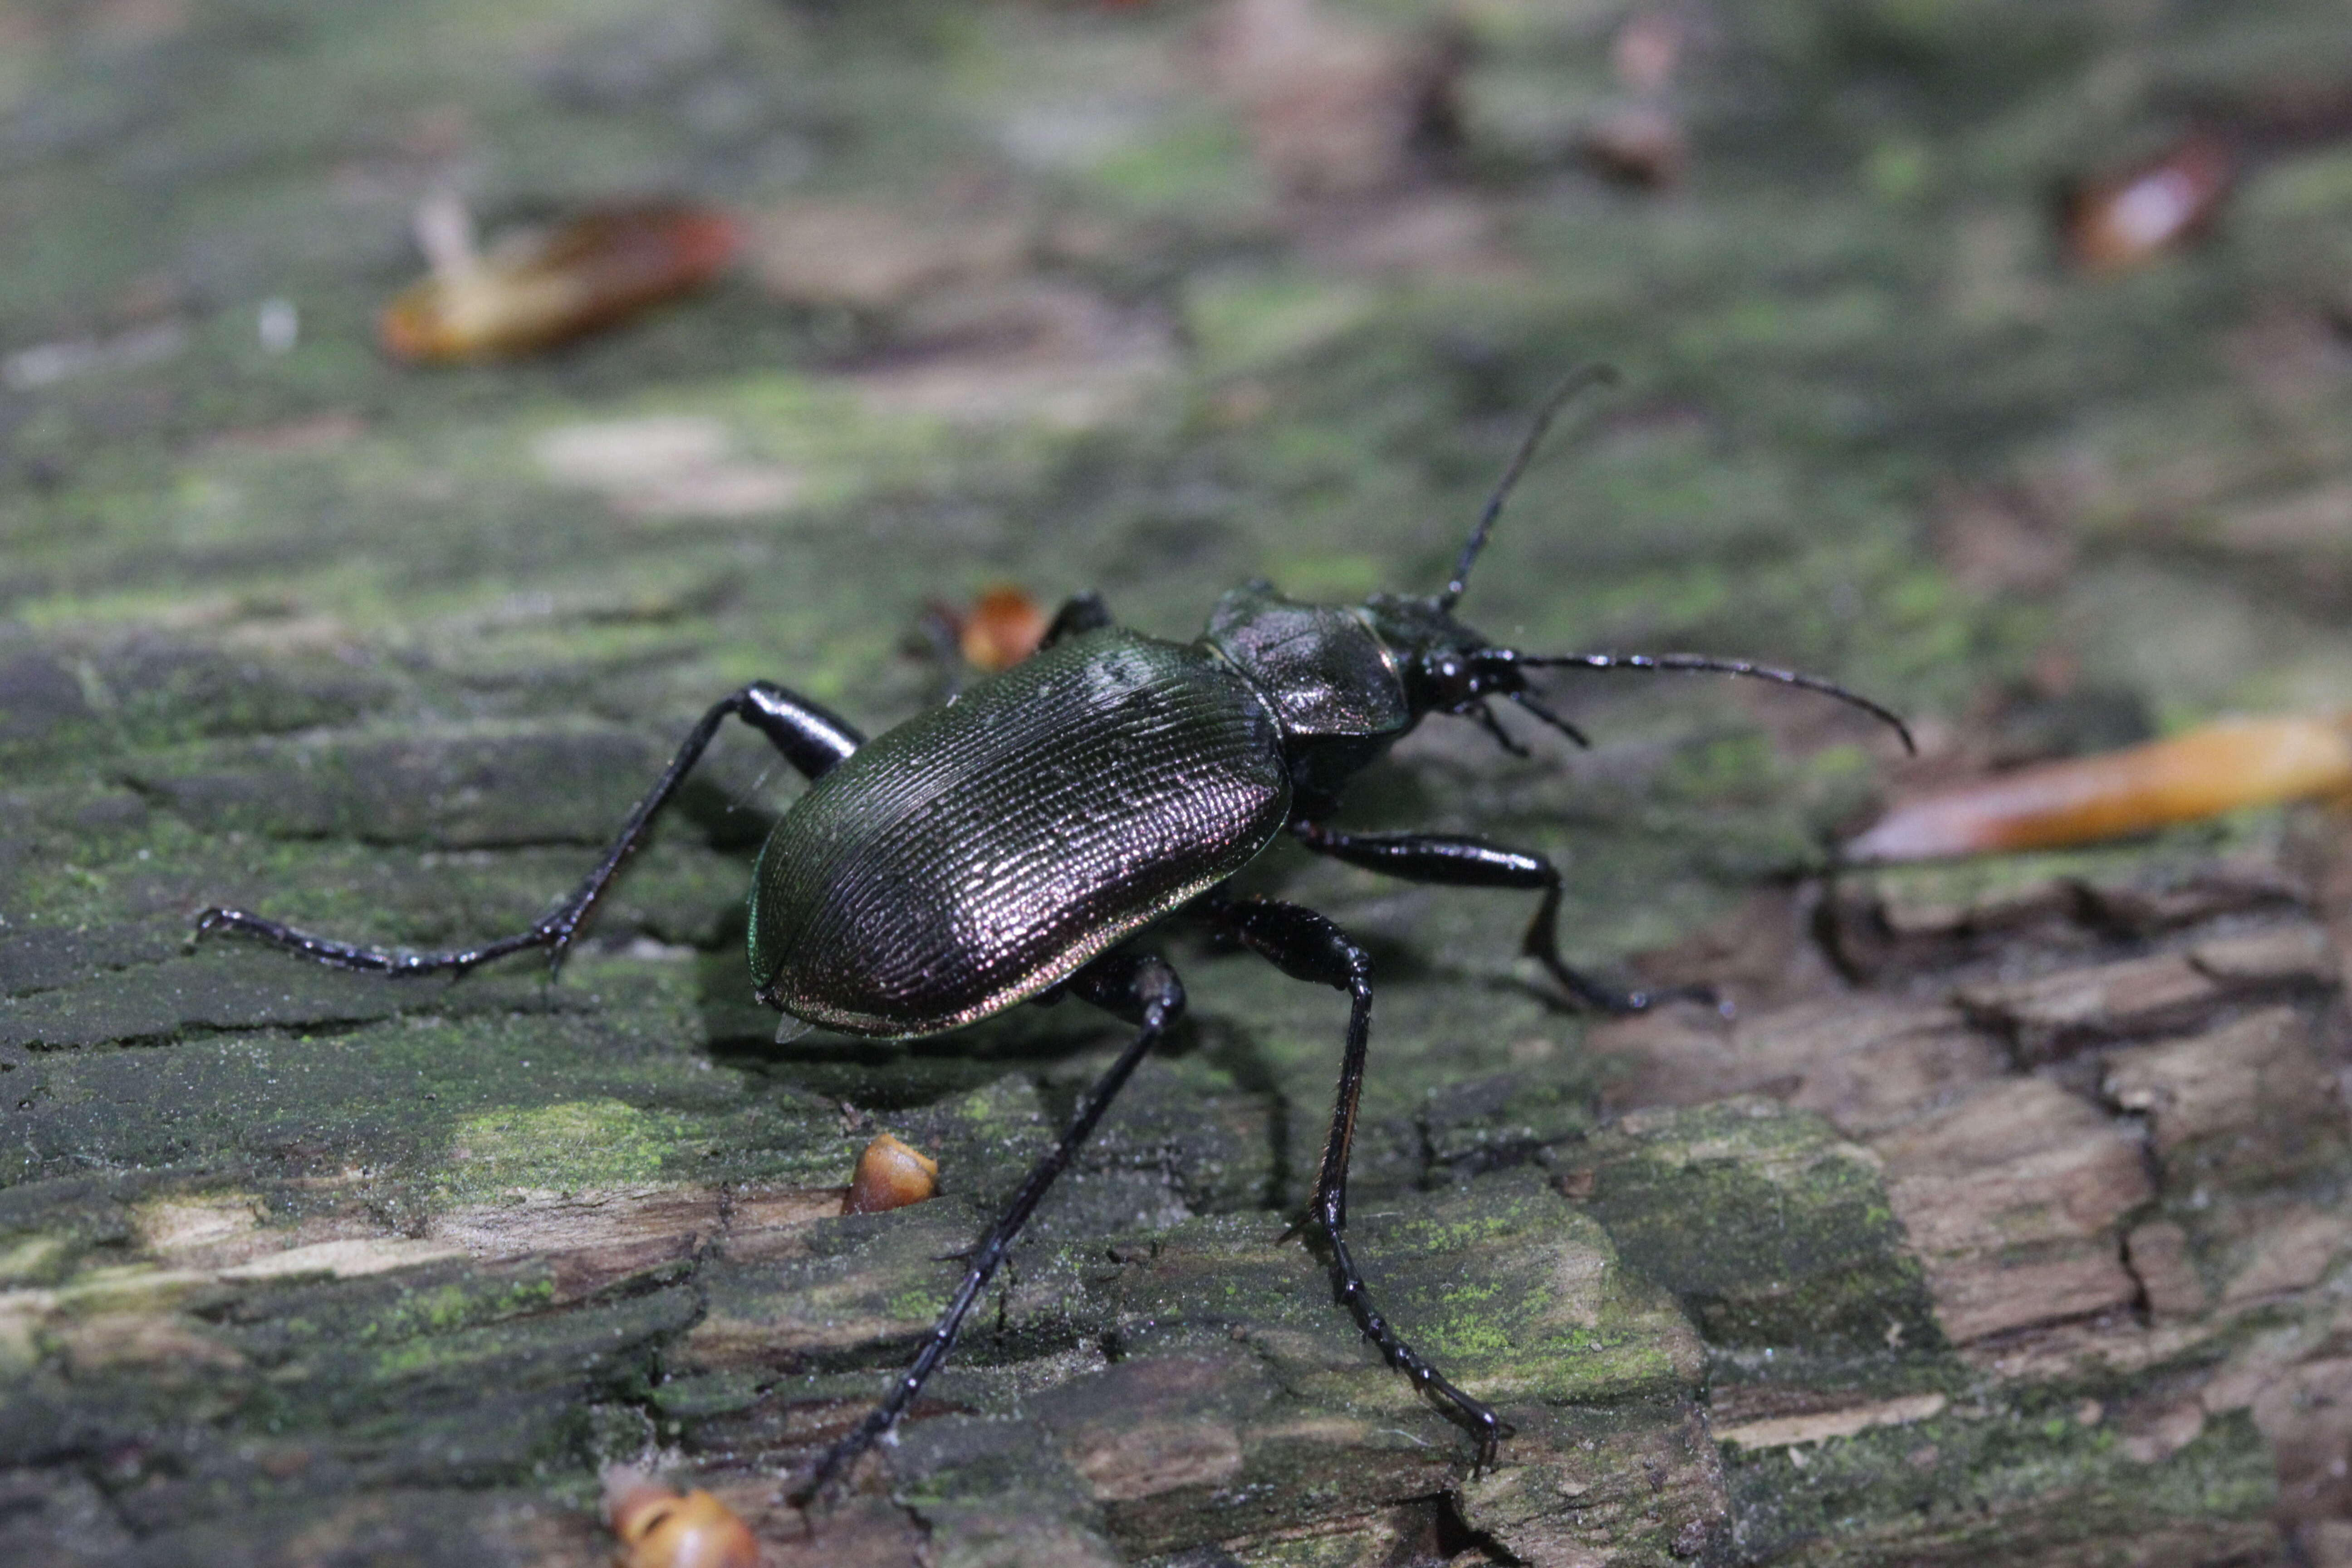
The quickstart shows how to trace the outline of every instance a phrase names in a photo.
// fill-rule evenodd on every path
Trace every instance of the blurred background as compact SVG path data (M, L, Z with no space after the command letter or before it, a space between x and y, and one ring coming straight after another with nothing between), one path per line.
M278 0L5 0L0 16L0 1089L3 1279L42 1287L163 1244L138 1204L230 1181L272 1225L355 1214L404 1237L501 1193L667 1179L829 1182L857 1107L939 1107L1021 1069L1058 1093L1102 1043L1078 1020L1007 1021L959 1053L778 1058L739 958L746 860L791 789L755 742L735 736L600 923L600 947L552 994L521 965L430 996L183 937L202 904L235 901L339 934L423 947L519 928L579 874L696 711L750 678L782 680L880 730L1003 658L983 634L1092 587L1139 629L1189 638L1219 592L1256 575L1310 599L1433 588L1547 388L1593 359L1623 379L1578 404L1521 489L1461 609L1472 625L1528 650L1688 648L1810 668L1902 709L1921 738L1916 761L1851 710L1745 685L1562 675L1551 689L1597 749L1533 733L1520 763L1469 726L1433 721L1353 797L1351 824L1492 832L1569 863L1569 956L1604 972L1717 981L1745 1006L1827 983L1787 953L1790 900L1890 793L2147 741L2233 712L2324 717L2352 707L2352 37L2340 0L557 0L325 6ZM1284 854L1262 875L1366 933L1394 974L1365 1180L1405 1189L1428 1173L1431 1093L1464 1076L1534 1073L1565 1128L1609 1079L1536 988L1509 984L1519 905L1405 889ZM1314 1108L1338 1043L1328 1000L1237 963L1193 978L1204 1051L1169 1069L1184 1092ZM519 1485L549 1453L574 1489L613 1440L568 1392L463 1484ZM2192 831L2196 857L2277 842L2276 814ZM1279 1141L1232 1205L1278 1204L1298 1181ZM193 1481L137 1524L146 1533L208 1517ZM112 1452L120 1433L0 1458Z
M1626 375L1533 478L1470 606L1479 623L1536 645L1690 643L1822 666L2003 754L2126 734L2231 706L2324 706L2346 688L2338 616L2352 514L2341 479L2352 43L2335 7L1811 4L1636 8L1543 0L1195 4L532 5L443 12L131 1L9 7L0 73L6 613L15 630L121 630L483 671L578 637L615 713L760 671L877 711L913 696L897 646L918 603L1009 580L1045 600L1091 584L1153 631L1188 632L1214 592L1255 573L1314 596L1430 584L1542 388L1587 358ZM549 353L425 365L382 352L378 314L422 273L436 205L489 246L617 206L686 206L736 225L736 255L698 293Z

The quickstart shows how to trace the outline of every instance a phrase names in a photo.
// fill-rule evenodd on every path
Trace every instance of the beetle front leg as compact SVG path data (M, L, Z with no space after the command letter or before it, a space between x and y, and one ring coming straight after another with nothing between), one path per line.
M1294 978L1329 985L1349 994L1350 1012L1333 1115L1306 1223L1325 1243L1335 1296L1392 1367L1403 1373L1452 1418L1470 1431L1477 1444L1476 1468L1491 1468L1499 1440L1510 1430L1491 1407L1461 1390L1395 1332L1374 1305L1345 1240L1347 1179L1360 1094L1367 1062L1371 1004L1369 956L1328 919L1302 907L1269 900L1242 899L1210 906L1210 917Z
M1087 1092L1055 1144L1029 1172L1012 1201L971 1255L963 1279L916 1358L885 1399L852 1432L825 1450L804 1478L786 1493L788 1501L803 1509L828 1490L851 1464L895 1426L950 1352L960 1329L1032 1215L1136 1068L1181 1017L1185 1006L1184 990L1173 969L1158 956L1115 951L1091 962L1066 983L1069 991L1139 1027L1138 1035Z
M1503 847L1472 837L1432 834L1349 834L1299 821L1291 831L1309 850L1381 874L1424 884L1540 890L1543 898L1523 940L1522 952L1537 961L1574 999L1598 1011L1620 1016L1643 1012L1664 1001L1686 999L1720 1006L1715 993L1706 986L1683 986L1656 990L1619 988L1591 977L1567 965L1559 953L1557 925L1564 882L1556 866L1542 855Z
M1040 641L1039 648L1050 647L1070 637L1113 625L1115 620L1101 595L1095 591L1087 590L1073 595L1061 605Z
M219 930L239 932L336 967L400 975L446 971L461 974L479 964L532 948L549 949L551 976L557 973L571 944L620 873L649 836L656 821L726 720L733 716L761 731L793 768L814 781L865 743L862 733L830 710L771 682L751 683L709 709L688 734L651 791L637 804L599 865L562 905L521 933L468 948L425 953L397 952L316 936L244 910L209 907L197 917L194 936Z

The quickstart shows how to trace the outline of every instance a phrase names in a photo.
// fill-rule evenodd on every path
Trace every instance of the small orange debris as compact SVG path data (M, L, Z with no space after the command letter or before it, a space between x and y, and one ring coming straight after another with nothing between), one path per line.
M627 1568L760 1568L762 1552L747 1525L708 1490L699 1489L682 1495L631 1469L620 1468L608 1473L605 1483L607 1521L626 1549L619 1561Z
M2107 753L2040 764L1899 804L1846 847L1853 861L1911 861L1989 852L2069 847L2206 818L2240 807L2352 793L2352 717L2222 721L2165 740Z
M2206 229L2237 176L2237 160L2227 144L2208 134L2185 138L2158 158L2115 179L2089 184L2072 193L2065 203L2065 237L2070 256L2078 268L2090 273L2113 273L2147 261Z
M974 668L992 675L1021 662L1037 650L1051 625L1048 618L1035 601L1016 585L1001 583L983 591L966 612L937 599L927 602L919 630L928 650L942 660L957 656Z
M617 322L655 303L706 284L731 263L743 240L740 224L723 214L679 206L617 209L589 214L550 232L520 236L475 255L462 210L445 201L419 211L419 231L433 263L433 273L393 300L379 318L379 337L387 353L409 361L446 362L529 353Z
M877 1213L925 1201L936 1194L939 1163L886 1132L876 1137L860 1156L852 1182L844 1197L843 1213L848 1215Z
M976 668L993 673L1021 662L1036 650L1048 628L1048 619L1040 606L1016 585L998 584L984 591L975 601L971 613L961 618L958 630L958 644L964 658Z

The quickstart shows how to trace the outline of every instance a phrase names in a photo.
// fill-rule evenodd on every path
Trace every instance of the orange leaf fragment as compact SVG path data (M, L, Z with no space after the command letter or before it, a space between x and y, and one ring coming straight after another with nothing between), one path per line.
M929 1200L937 1192L938 1163L888 1133L877 1135L861 1154L850 1186L844 1196L843 1213L848 1215L877 1213Z
M1854 861L1911 861L1989 852L2068 847L2202 819L2240 807L2352 793L2352 722L2343 719L2294 718L2221 721L2160 742L2093 756L2040 764L1899 804L1846 847Z
M2114 179L2089 184L2072 194L2066 204L2066 237L2069 253L2078 268L2093 274L2120 271L2145 262L2204 230L2234 182L2237 160L2228 146L2210 135L2188 137L2155 160Z
M443 362L529 353L617 322L653 304L708 283L731 262L743 243L741 226L727 215L689 207L662 206L591 212L554 230L506 242L478 257L464 253L436 255L435 272L391 300L379 318L379 337L386 352L404 360Z
M709 1491L699 1489L683 1495L625 1468L606 1476L606 1520L625 1548L625 1568L761 1568L761 1550L747 1525Z

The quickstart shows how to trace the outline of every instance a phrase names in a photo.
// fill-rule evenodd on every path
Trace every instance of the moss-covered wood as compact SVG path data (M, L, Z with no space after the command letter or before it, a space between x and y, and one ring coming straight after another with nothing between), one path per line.
M930 1321L965 1247L1119 1037L1074 1005L913 1046L773 1040L740 961L749 857L792 791L755 741L728 736L557 985L520 961L449 984L335 974L187 929L216 900L365 940L422 947L517 929L582 873L695 712L748 678L780 679L879 728L936 699L940 672L907 648L924 604L1014 580L1045 601L1090 586L1144 630L1189 635L1218 591L1261 574L1308 596L1433 585L1532 404L1569 364L1606 357L1625 381L1527 482L1464 611L1527 647L1698 646L1817 668L1904 707L1944 770L2117 742L2227 709L2352 706L2345 540L2352 39L2331 5L2104 8L1826 0L1684 11L1665 81L1617 41L1627 10L1555 0L1322 0L1298 72L1278 5L530 0L506 5L0 4L0 1559L82 1564L600 1563L599 1467L635 1460L717 1489L783 1564L2352 1562L2340 969L2352 884L2335 825L2293 813L2127 848L1822 880L1823 849L1891 776L1888 742L1847 712L1766 691L1561 678L1557 697L1602 743L1513 761L1471 726L1432 723L1350 798L1349 824L1486 832L1563 860L1572 960L1721 985L1741 1009L1590 1026L1515 960L1522 900L1400 886L1281 850L1249 877L1329 913L1373 947L1381 992L1353 1210L1372 1284L1396 1320L1517 1427L1494 1474L1346 1326L1312 1255L1282 1238L1319 1146L1343 1003L1171 931L1193 1012L1179 1047L1146 1066L887 1461L810 1536L773 1504L777 1476L861 1411ZM637 195L718 203L754 220L752 256L722 287L546 359L421 373L375 353L371 313L414 274L412 208L451 190L492 230ZM2233 137L2245 175L2206 241L2124 277L2070 275L2049 220L2063 179L2126 166L2193 124ZM940 1157L945 1196L905 1212L842 1218L836 1191L877 1129ZM1611 184L1582 151L1630 105L1680 124L1688 158L1663 189Z

